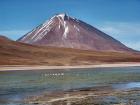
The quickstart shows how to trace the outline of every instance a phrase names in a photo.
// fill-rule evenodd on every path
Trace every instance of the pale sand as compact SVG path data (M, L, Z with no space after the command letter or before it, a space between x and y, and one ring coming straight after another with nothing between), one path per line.
M26 66L28 65L12 65L14 66L8 65L10 66L6 65L0 66L0 71L8 71L23 70L41 70L56 69L71 69L86 68L98 68L113 67L138 67L139 66L140 68L140 63L136 63L132 62L134 63L122 63L108 64L103 64L89 65L84 65L70 66L44 66L36 65L32 66L34 65L28 66L30 65Z

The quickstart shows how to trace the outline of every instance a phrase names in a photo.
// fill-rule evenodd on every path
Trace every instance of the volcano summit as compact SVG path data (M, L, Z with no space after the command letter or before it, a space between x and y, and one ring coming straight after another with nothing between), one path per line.
M35 28L31 31L19 39L17 40L20 42L36 45L47 46L59 47L70 48L85 50L104 51L119 51L124 52L129 51L133 51L133 50L127 47L117 40L108 35L94 27L82 21L68 16L69 15L63 14L58 14L54 16L51 19Z

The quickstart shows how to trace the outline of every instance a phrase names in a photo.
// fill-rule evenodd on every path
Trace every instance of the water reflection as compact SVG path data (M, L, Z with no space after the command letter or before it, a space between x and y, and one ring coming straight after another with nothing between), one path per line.
M140 82L132 82L128 83L116 84L111 87L114 87L116 89L123 90L136 88L140 88Z
M102 86L108 86L112 85L115 89L121 89L140 88L140 67L132 67L134 68L128 67L130 68L110 68L84 69L77 69L55 70L51 70L43 71L45 70L35 71L18 71L10 72L6 71L4 72L0 72L0 102L1 104L1 100L5 100L9 101L7 105L12 105L13 102L10 100L16 100L17 101L24 98L25 97L30 95L34 95L39 94L43 92L56 91L63 91L73 89L85 88L89 87ZM70 104L68 101L68 105Z

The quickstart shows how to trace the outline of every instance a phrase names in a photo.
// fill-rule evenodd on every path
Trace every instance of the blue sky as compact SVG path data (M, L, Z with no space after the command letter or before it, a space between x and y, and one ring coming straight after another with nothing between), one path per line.
M73 17L75 17L84 21L94 26L108 34L113 37L119 40L123 43L130 47L135 49L140 50L140 0L0 0L0 34L5 35L12 39L16 40L17 39L31 30L38 25L42 23L54 15L58 13L64 13L64 12Z

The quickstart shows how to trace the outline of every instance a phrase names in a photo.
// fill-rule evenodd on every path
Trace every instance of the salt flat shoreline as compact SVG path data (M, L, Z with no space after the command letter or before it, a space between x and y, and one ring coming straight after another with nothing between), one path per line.
M114 67L140 67L140 63L117 63L113 64L102 64L88 65L84 65L70 66L46 66L34 65L28 66L30 65L1 65L0 67L0 71L15 71L30 70L42 70L57 69L55 70L60 69L71 69L86 68L99 68Z

